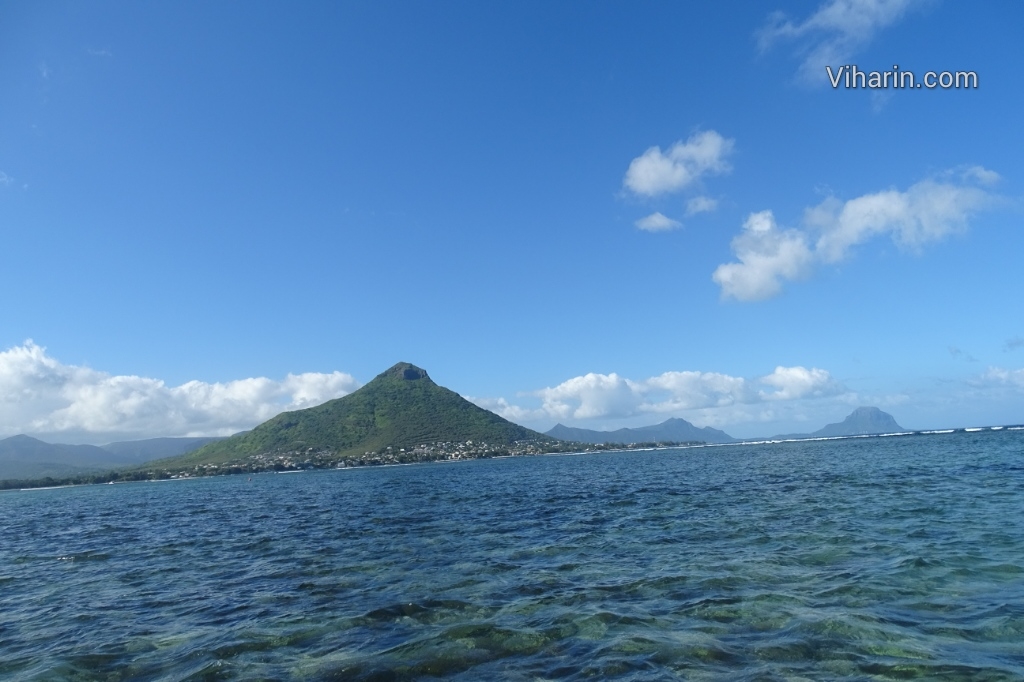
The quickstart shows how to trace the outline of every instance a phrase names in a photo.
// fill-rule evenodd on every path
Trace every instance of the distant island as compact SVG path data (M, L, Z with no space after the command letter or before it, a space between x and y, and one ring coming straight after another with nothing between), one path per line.
M280 414L249 431L225 438L161 438L113 443L103 446L50 444L23 434L0 440L0 488L172 478L238 473L360 466L646 447L736 443L758 439L738 439L711 427L700 428L683 419L673 418L651 426L600 431L557 425L544 434L513 423L462 398L458 394L433 382L425 370L405 362L396 364L353 393L315 407ZM776 436L772 439L787 439L903 432L892 416L874 407L860 407L841 422L828 425L812 433Z
M811 433L782 435L774 436L773 439L790 439L853 436L883 434L905 432L906 430L897 423L893 416L875 407L860 407L856 409L841 422L828 424L823 428Z

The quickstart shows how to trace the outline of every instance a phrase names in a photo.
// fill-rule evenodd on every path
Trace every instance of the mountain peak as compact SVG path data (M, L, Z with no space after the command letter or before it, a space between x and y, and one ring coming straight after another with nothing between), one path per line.
M213 443L183 457L180 461L193 466L200 463L220 464L259 457L268 458L317 453L337 461L392 449L395 453L439 443L483 442L495 446L509 445L517 441L546 440L541 434L512 423L471 403L452 391L433 382L425 370L410 363L400 361L354 392L311 408L282 413L247 432Z
M2 440L5 442L22 444L33 443L43 443L43 441L27 435L28 434L18 434Z
M429 379L429 375L425 370L410 363L404 362L399 362L378 376L377 378L397 378L402 380L411 381L422 379Z
M810 435L815 436L831 436L862 435L899 432L905 430L895 420L893 416L875 407L863 406L857 408L840 423L829 424Z

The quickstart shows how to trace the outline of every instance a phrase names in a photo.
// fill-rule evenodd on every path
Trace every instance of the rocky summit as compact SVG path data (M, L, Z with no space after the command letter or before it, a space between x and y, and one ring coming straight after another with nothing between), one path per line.
M846 417L842 422L829 424L810 435L817 437L863 435L901 432L905 430L895 420L893 416L875 407L859 407Z
M816 431L811 433L786 434L774 436L775 439L790 439L868 435L902 432L906 430L896 422L893 416L875 407L860 407L856 409L841 422L831 423Z

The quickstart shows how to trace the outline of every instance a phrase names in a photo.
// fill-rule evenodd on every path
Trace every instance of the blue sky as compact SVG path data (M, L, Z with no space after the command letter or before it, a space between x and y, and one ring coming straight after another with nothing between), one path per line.
M0 297L0 437L25 431L53 441L98 442L129 437L226 433L350 392L399 360L425 367L436 381L522 424L544 430L559 422L598 429L650 424L675 416L742 436L814 430L862 405L878 405L908 429L1024 422L1024 346L1021 127L1024 6L1014 2L826 1L732 4L572 2L294 3L0 3ZM824 67L850 64L863 71L974 71L977 89L832 89Z

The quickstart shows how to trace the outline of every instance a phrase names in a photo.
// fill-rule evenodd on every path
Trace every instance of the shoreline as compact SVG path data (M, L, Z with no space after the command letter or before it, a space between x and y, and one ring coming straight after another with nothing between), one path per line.
M35 491L103 485L192 480L243 475L250 476L266 474L291 474L318 471L360 469L431 464L449 464L486 459L512 459L541 456L555 457L588 455L625 452L647 452L740 446L769 445L786 443L821 442L845 440L915 436L938 436L942 435L1011 432L1024 430L1024 424L1003 425L910 431L874 434L861 434L838 436L823 436L808 438L741 440L731 443L700 443L646 447L609 447L593 450L576 450L568 452L547 452L431 460L411 462L397 462L348 466L329 466L275 470L224 472L196 475L178 475L156 478L143 478L135 480L114 480L85 483L62 483L38 486L23 486L33 480L16 480L19 485L0 489L0 493ZM121 474L115 471L107 475Z

